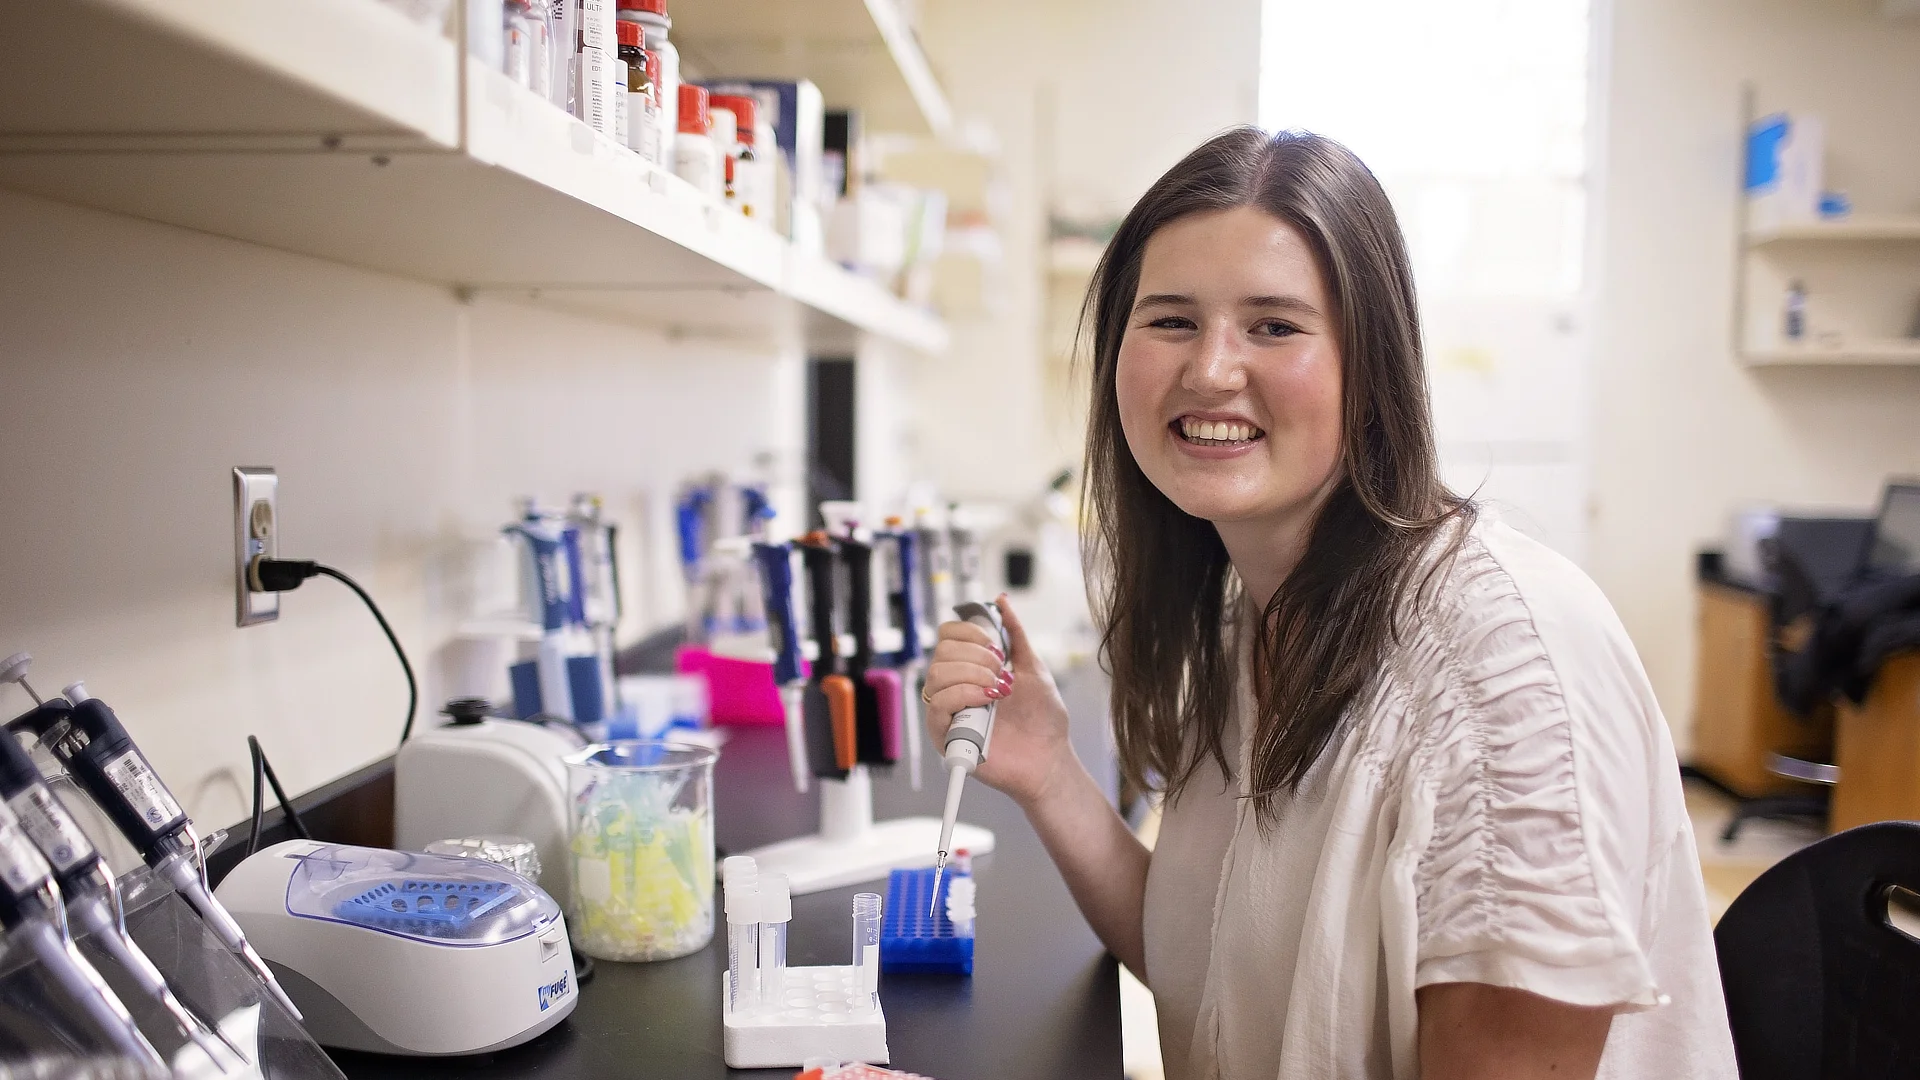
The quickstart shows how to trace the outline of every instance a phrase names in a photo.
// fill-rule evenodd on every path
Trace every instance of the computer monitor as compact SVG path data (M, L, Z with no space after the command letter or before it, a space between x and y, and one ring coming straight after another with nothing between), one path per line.
M1881 510L1869 539L1865 568L1868 574L1878 577L1900 575L1920 574L1920 481L1891 483L1887 486Z

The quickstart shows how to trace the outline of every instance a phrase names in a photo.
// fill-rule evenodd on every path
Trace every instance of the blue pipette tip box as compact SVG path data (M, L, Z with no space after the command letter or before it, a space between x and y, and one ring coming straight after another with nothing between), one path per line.
M927 915L933 896L935 870L929 869L895 870L890 873L882 923L880 948L882 972L924 972L972 975L974 944L974 924L956 927L946 913L947 893L956 876L950 871L940 885L940 901L933 916Z

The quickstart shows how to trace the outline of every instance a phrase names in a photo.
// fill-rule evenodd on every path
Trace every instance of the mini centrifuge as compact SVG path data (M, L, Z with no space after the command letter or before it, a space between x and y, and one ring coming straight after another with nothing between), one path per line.
M566 927L558 904L530 880L499 866L471 859L296 840L263 849L234 868L216 892L300 1008L314 1040L326 1046L393 1054L436 1056L484 1053L524 1043L559 1023L573 1010L578 996Z

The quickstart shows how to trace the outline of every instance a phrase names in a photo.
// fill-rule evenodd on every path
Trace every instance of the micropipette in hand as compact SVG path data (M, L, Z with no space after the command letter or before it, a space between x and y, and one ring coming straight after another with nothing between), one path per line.
M940 886L948 859L965 778L986 760L997 704L990 700L986 705L964 708L955 714L945 737L943 760L948 772L948 783L938 845L930 917L938 907ZM1010 665L1011 648L1003 622L996 607L975 602L957 604L954 610L960 619L979 627L998 643L1006 664Z

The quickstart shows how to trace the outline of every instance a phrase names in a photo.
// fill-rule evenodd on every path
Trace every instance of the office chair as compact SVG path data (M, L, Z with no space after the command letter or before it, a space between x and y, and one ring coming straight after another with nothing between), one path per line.
M1800 674L1810 661L1805 645L1789 646L1786 639L1795 623L1818 612L1855 577L1862 551L1872 533L1871 520L1843 518L1802 518L1782 517L1776 535L1762 546L1769 574L1767 651L1777 697L1788 711L1802 718L1829 705L1818 695L1805 692ZM1802 792L1741 798L1722 834L1722 842L1733 843L1745 821L1756 819L1809 818L1824 823L1828 813L1831 786L1839 777L1830 751L1821 759L1772 755L1767 768L1775 774L1821 787Z
M1920 647L1920 483L1894 481L1887 485L1878 517L1863 523L1840 519L1781 519L1777 534L1766 546L1767 562L1776 582L1770 596L1769 656L1778 699L1789 712L1809 718L1843 697L1862 704L1887 657ZM1754 817L1826 816L1826 791L1808 794L1777 795L1743 801L1722 836L1731 841L1744 820ZM1775 774L1815 784L1832 785L1841 779L1829 752L1822 761L1774 755L1768 767ZM1810 630L1790 646L1786 640L1790 626L1803 620Z
M1716 927L1715 940L1739 1071L1743 1080L1810 1080L1841 1077L1869 1080L1920 1075L1920 942L1889 922L1889 904L1920 903L1920 842L1920 822L1881 822L1848 830L1810 845L1767 870L1734 901Z

